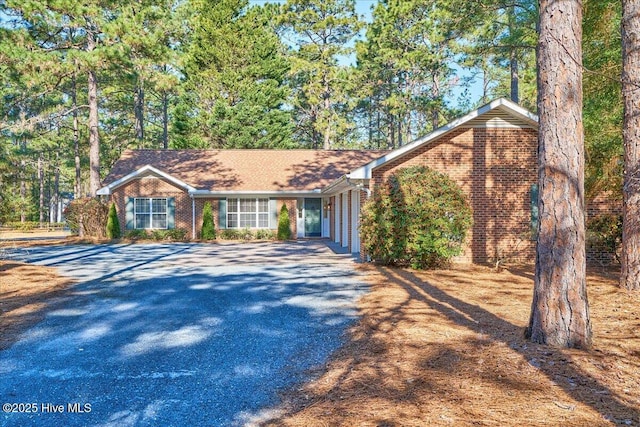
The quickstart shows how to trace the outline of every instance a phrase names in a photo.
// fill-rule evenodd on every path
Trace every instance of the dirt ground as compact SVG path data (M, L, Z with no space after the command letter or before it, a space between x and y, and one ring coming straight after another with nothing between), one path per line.
M554 349L529 343L522 336L530 311L533 279L531 267L495 271L487 267L458 265L450 270L425 272L359 265L371 284L371 291L359 303L361 318L345 337L345 343L325 366L312 373L314 380L286 393L281 407L253 419L253 424L275 426L403 426L451 425L474 426L573 426L640 425L640 295L621 291L616 287L617 273L593 272L589 273L588 290L594 335L594 348L588 351ZM52 303L58 304L71 283L57 275L53 269L17 263L0 259L0 349L8 348L25 328L40 321Z

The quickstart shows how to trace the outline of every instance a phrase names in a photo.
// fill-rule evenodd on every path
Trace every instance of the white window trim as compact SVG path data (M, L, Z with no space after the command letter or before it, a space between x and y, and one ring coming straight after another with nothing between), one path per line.
M164 197L135 197L134 201L133 220L135 229L147 229L151 230L156 229L168 229L169 218L168 217L169 213L168 198ZM139 228L137 219L139 215L149 215L149 228ZM153 211L153 200L164 200L165 208L164 212L157 213ZM165 215L164 227L153 227L153 214L158 215ZM137 212L138 202L143 200L149 204L149 212Z
M227 229L242 229L246 228L257 229L270 229L269 224L270 206L268 198L261 198L234 197L230 198L227 198L226 219ZM243 214L251 214L251 213L255 214L255 226L247 227L240 226L240 216ZM252 200L255 204L255 212L241 212L242 200ZM260 226L260 214L267 215L267 222L266 226ZM231 211L230 209L231 205L230 200L237 200L237 211ZM231 223L230 218L231 215L236 215L236 224L235 228L229 225ZM266 211L260 211L260 200L266 201Z

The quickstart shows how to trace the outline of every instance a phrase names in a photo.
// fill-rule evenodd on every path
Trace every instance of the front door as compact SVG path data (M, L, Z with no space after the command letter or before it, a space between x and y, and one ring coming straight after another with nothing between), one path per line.
M321 237L321 227L322 223L321 219L322 209L322 200L317 198L306 198L304 201L304 221L305 237Z

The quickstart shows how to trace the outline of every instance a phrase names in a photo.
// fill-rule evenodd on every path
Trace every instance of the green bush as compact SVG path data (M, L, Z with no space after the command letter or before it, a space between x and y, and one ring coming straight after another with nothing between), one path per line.
M398 169L386 181L366 203L363 208L361 223L362 242L367 253L374 261L387 265L410 266L417 269L435 268L447 265L452 257L461 253L465 237L472 224L472 211L461 188L447 176L423 166Z
M106 228L106 237L109 239L117 239L121 237L121 230L119 220L117 214L115 203L112 203L109 210Z
M237 229L225 229L220 231L220 238L226 240L240 240L241 238L241 231Z
M181 229L155 229L150 232L150 238L154 240L163 241L182 241L186 240L187 230Z
M203 220L201 232L201 240L216 240L216 232L214 224L212 209L210 202L206 202L204 206L203 213Z
M240 229L239 236L241 240L253 240L255 236L251 229L248 228L248 227L241 230Z
M259 229L255 231L255 238L259 240L272 240L276 239L276 234L277 233L272 230L268 229Z
M128 231L124 234L124 238L131 240L140 240L149 239L150 237L146 230L142 229L134 229Z
M17 221L13 221L15 222L8 222L3 224L4 227L15 230L22 231L33 231L33 230L38 228L39 227L39 223L34 221L27 221L23 222Z
M622 240L622 215L603 214L590 218L587 222L586 228L587 248L592 251L597 252L602 252L610 254L618 261L618 253Z
M273 231L265 229L260 229L255 231L255 232L248 228L242 229L224 229L219 231L219 237L224 240L248 240L259 239L263 240L272 239L275 237Z
M289 213L286 204L283 204L279 215L277 235L277 240L287 240L291 238L291 234L290 221Z
M175 228L175 229L166 230L166 235L168 240L179 241L185 241L189 240L188 235L188 230L184 229Z

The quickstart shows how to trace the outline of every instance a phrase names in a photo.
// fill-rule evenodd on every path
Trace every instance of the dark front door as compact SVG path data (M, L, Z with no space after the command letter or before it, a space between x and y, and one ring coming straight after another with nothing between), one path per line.
M321 199L311 198L304 199L304 215L305 233L305 237L321 237L321 223L322 203Z

